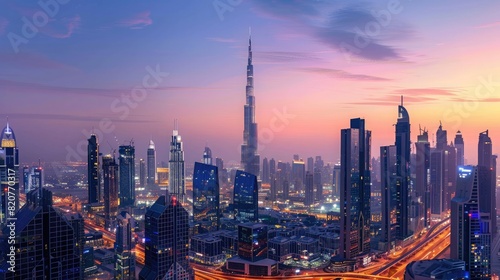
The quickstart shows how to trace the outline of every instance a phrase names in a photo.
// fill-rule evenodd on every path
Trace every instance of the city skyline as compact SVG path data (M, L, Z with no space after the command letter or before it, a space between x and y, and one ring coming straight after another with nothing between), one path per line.
M489 129L494 144L499 138L498 125L490 117L500 94L494 73L498 70L494 51L500 44L491 34L500 28L494 11L498 3L489 3L490 7L446 1L433 4L435 9L427 11L439 19L430 21L418 12L426 8L425 4L401 1L393 7L371 1L364 6L344 2L316 1L312 3L291 3L279 0L273 7L262 1L243 2L221 13L211 2L188 6L176 1L167 3L123 4L123 10L106 17L113 4L102 5L97 13L92 13L97 7L90 3L62 5L52 21L15 50L10 43L9 34L21 34L23 16L30 19L33 13L43 9L36 4L10 3L0 14L0 35L7 43L0 46L0 54L8 66L0 70L0 90L7 93L2 101L10 105L0 115L7 118L18 135L21 163L75 159L85 161L86 153L72 152L85 149L79 143L86 142L94 127L104 155L134 138L139 158L144 158L149 140L156 141L158 161L168 161L168 141L173 119L178 118L185 145L187 164L195 163L207 142L216 157L224 158L227 164L238 164L240 159L241 132L243 128L242 115L248 27L252 26L253 60L256 75L255 94L257 99L256 120L259 125L259 152L261 157L289 160L295 153L305 158L320 155L328 162L337 162L340 157L339 131L351 118L359 116L367 120L373 133L373 147L379 147L392 142L394 115L386 108L398 104L400 95L405 95L405 106L412 116L412 143L416 142L418 125L427 128L432 146L440 119L451 141L458 129L463 135L467 164L475 164L477 160L475 149L479 132ZM347 52L338 47L344 43L354 46L355 29L377 24L381 28L359 52ZM144 77L155 71L161 74L149 82L155 85L143 100L126 105L120 98L143 84ZM79 46L81 41L102 46L99 52L91 52ZM105 50L115 49L126 38L134 42L110 56ZM377 21L370 11L386 12L391 15L385 21ZM326 22L329 18L345 30L344 38ZM32 140L31 135L58 135ZM481 14L481 17L460 17L466 13ZM58 147L48 152L41 148L48 145ZM451 36L455 30L462 30L461 36ZM453 12L445 12L447 5L453 5ZM188 32L189 38L179 35ZM86 59L91 54L95 59Z

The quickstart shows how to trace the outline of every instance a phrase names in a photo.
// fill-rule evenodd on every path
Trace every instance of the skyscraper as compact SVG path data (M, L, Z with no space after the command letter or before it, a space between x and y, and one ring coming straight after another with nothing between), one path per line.
M88 160L87 164L88 170L88 204L94 203L98 203L100 200L100 189L99 166L99 146L97 138L95 134L92 134L88 140L88 148L87 152Z
M145 217L145 265L142 269L139 275L139 280L146 280L153 279L157 280L164 279L186 280L193 279L193 274L189 265L188 253L189 245L189 237L188 212L184 209L175 196L168 198L165 196L160 196L157 200L147 211Z
M456 147L457 151L457 166L462 166L465 164L464 153L464 142L461 131L459 130L456 135L454 141L454 146Z
M370 164L371 131L365 130L365 123L364 119L357 118L350 121L350 129L341 129L341 161L340 184L341 188L340 193L340 254L345 258L353 258L358 255L370 252Z
M384 146L380 147L381 179L382 203L382 230L381 243L379 243L380 250L389 251L395 248L398 240L399 232L400 228L398 222L398 213L399 215L398 206L398 193L401 183L401 179L397 175L397 157L396 148L395 144L390 146Z
M177 197L179 201L184 202L185 196L185 177L184 156L183 145L181 137L178 132L177 124L176 124L171 138L170 147L169 170L169 192Z
M203 153L202 163L210 165L212 165L212 153L211 149L207 146L206 146Z
M133 207L135 203L135 149L132 142L130 145L119 146L119 179L120 189L119 193L120 203L120 207L126 207L130 206Z
M322 174L322 169L319 169L317 166L314 170L313 176L314 178L314 187L316 191L315 199L320 202L323 202L324 198L323 193Z
M156 154L154 141L150 140L148 149L147 150L147 186L151 186L155 184L157 179L156 166Z
M430 158L430 144L428 138L428 133L425 129L421 130L421 134L417 138L417 142L415 143L416 151L415 178L415 182L416 196L419 197L423 204L423 210L420 216L425 220L423 226L426 227L430 226L430 197L429 180Z
M241 162L245 172L259 176L260 166L260 157L257 153L258 147L258 141L257 124L255 118L255 100L253 82L253 69L252 60L251 37L249 39L247 73L246 96L246 103L244 106L244 122L243 143L241 147Z
M305 171L308 171L312 173L314 172L314 159L313 157L309 157L308 159L307 157L307 170Z
M497 234L496 223L496 156L492 156L492 142L487 130L479 134L478 149L478 167L484 167L487 171L481 178L479 197L480 201L481 212L490 214L492 230L492 234L493 238Z
M340 190L341 186L340 183L341 171L341 167L340 163L336 163L333 168L333 172L332 173L333 177L332 190L332 195L336 197L340 197Z
M30 190L31 182L31 176L30 167L26 165L27 166L23 166L23 189L25 194L27 194L31 189Z
M234 211L235 211L234 216L235 220L242 222L258 222L258 190L257 177L250 173L239 170L237 170L235 178L234 189L234 199L233 197Z
M110 154L108 155L102 156L102 171L104 190L104 213L107 229L111 225L111 221L116 217L118 210L118 165L116 164L114 156Z
M218 169L217 167L213 165L195 162L193 178L193 214L196 227L196 233L204 233L219 230L220 224L220 215L219 194L220 190L219 186Z
M480 177L486 175L482 172L489 172L486 168L471 166L459 167L457 183L457 192L451 203L451 231L450 254L451 258L462 260L465 262L466 270L470 272L471 279L490 279L491 273L491 227L488 213L481 213L480 208L481 201L480 198L482 189Z
M444 151L437 149L432 149L430 157L430 184L429 182L430 187L431 201L430 199L431 216L435 219L441 219L441 216L444 210L444 184L445 180L444 159Z
M114 275L116 280L135 280L135 255L132 251L133 247L132 241L132 237L133 219L127 211L122 211L116 218L117 222L116 231L116 240L114 244L115 256L115 264Z
M270 181L270 172L269 163L267 157L263 159L262 168L262 175L261 179L263 183L269 183Z
M15 216L17 220L15 225L16 229L15 244L4 243L4 252L11 252L10 246L15 247L15 272L8 271L8 264L4 261L0 274L1 279L81 279L81 266L79 245L78 241L83 229L83 219L78 214L75 220L69 219L52 205L52 193L45 189L36 189L27 194L26 203ZM4 235L8 233L8 228L4 228ZM74 227L79 224L78 228Z
M7 220L15 215L19 208L19 150L17 146L15 135L8 122L6 126L3 130L1 135L0 152L0 174L1 190L0 226L5 224Z
M396 142L395 140L397 159L397 172L396 176L402 180L398 190L398 196L397 200L399 213L398 213L397 218L399 226L398 238L403 240L412 235L409 228L410 224L409 212L410 206L410 189L411 185L410 168L410 153L411 149L410 126L410 120L409 115L403 104L403 97L401 97L401 105L398 106L398 117L396 127Z
M307 171L305 177L305 197L304 204L305 206L309 206L313 204L314 202L314 176L312 172Z
M292 163L292 178L294 185L294 191L303 191L303 187L305 180L305 162L301 159L296 160L294 159Z
M436 147L438 150L442 150L448 145L447 138L447 130L443 130L441 121L440 124L436 133Z
M144 159L141 158L139 161L139 186L141 187L145 187L146 183L146 165Z

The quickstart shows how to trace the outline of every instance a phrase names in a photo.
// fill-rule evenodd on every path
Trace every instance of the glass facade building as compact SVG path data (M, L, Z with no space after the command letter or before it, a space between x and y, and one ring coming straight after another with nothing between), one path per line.
M135 149L133 145L124 145L119 147L119 178L120 192L119 190L120 207L134 206L135 202Z
M1 186L0 193L1 191L0 212L0 225L4 225L9 217L13 217L17 212L19 208L19 197L20 193L19 188L19 150L17 146L15 134L7 122L6 126L3 130L0 139L1 139L0 148L0 178Z
M235 177L234 192L233 205L234 203L234 217L236 221L243 222L247 222L249 221L254 222L258 221L258 185L256 176L247 172L242 171L238 170Z
M193 211L194 221L196 225L195 229L196 233L204 233L219 230L220 224L219 192L219 183L218 170L217 166L196 162L194 167L193 182Z
M88 140L87 154L88 160L87 164L88 172L88 204L94 203L98 203L100 200L100 193L99 160L99 146L98 141L96 135L92 134Z
M262 224L249 223L246 223L238 225L238 256L243 259L248 261L255 262L267 258L268 246L268 230L267 226Z

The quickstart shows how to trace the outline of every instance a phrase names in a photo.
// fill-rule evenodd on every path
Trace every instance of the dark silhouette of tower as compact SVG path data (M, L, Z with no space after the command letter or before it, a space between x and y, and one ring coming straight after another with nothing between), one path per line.
M314 176L312 172L307 171L305 177L305 197L304 204L305 206L309 206L313 204L314 202Z
M457 166L462 166L465 164L464 153L464 139L463 139L461 131L459 130L456 135L454 141L454 146L456 147L457 153Z
M119 193L120 203L120 207L126 207L130 206L133 207L135 203L135 149L132 142L130 145L119 146L119 179L120 189Z
M114 156L110 154L108 155L102 156L102 171L104 190L104 211L106 227L110 228L111 221L115 219L118 211L118 188L119 184L118 179L118 165L116 164Z
M156 154L154 141L150 140L148 149L147 150L147 182L146 182L148 186L153 186L156 182L157 178L156 167Z
M492 142L487 130L479 134L478 151L478 168L483 168L487 171L480 178L480 192L479 196L480 202L481 212L485 213L489 213L491 221L492 231L493 238L497 234L496 221L496 157L492 153Z
M92 134L88 140L88 149L87 153L88 159L88 204L94 203L98 203L100 200L100 188L99 165L99 146L96 135Z
M430 157L430 153L431 153L429 140L428 137L428 132L424 129L425 130L420 130L420 134L417 138L417 142L415 144L416 150L416 154L415 175L416 173L415 182L416 196L419 197L423 204L423 210L420 217L424 219L424 227L430 226L430 196L429 181Z
M341 129L341 167L340 184L341 188L340 193L340 214L341 218L340 225L340 254L345 258L353 258L358 255L370 252L370 159L371 131L365 130L365 123L364 119L357 118L350 121L350 129Z
M398 118L396 126L396 139L395 143L396 147L397 172L396 175L400 180L401 182L398 189L397 207L399 211L397 218L399 226L398 237L399 239L403 240L412 235L409 228L410 190L411 183L410 170L410 152L411 148L410 127L410 120L409 115L403 104L403 97L401 97L401 105L398 106Z
M260 157L257 153L258 147L258 141L257 124L255 118L255 101L253 81L254 77L253 76L252 53L251 44L251 36L249 39L247 73L246 96L246 103L244 107L244 122L243 143L241 147L241 161L245 172L247 172L259 177L260 166Z

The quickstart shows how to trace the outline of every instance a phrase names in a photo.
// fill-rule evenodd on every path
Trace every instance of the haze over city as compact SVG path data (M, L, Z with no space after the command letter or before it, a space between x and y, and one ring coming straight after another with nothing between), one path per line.
M228 163L240 163L240 147L242 140L245 73L249 27L252 35L256 107L256 120L259 126L259 153L264 157L289 160L294 153L306 157L320 155L328 162L338 162L340 149L339 130L348 126L350 118L363 117L372 133L372 147L394 144L394 126L401 94L411 119L411 141L415 142L420 126L428 130L431 144L440 121L449 134L449 142L458 129L462 131L465 143L465 157L471 165L477 162L477 134L488 129L494 144L500 137L499 126L495 117L500 97L500 84L498 56L500 23L498 13L500 2L439 1L431 4L419 1L305 1L203 1L133 2L113 1L99 2L69 1L29 38L22 34L26 18L33 22L32 15L43 8L34 2L2 2L0 12L0 61L0 88L3 106L0 117L9 121L17 136L21 162L77 160L85 160L85 153L74 156L68 151L86 150L84 144L92 131L102 130L100 123L104 118L108 132L100 136L101 150L106 153L133 139L138 150L137 157L144 157L150 138L155 141L159 160L168 161L168 142L177 118L185 148L186 162L199 161L205 144L210 146L215 156L223 158ZM143 79L152 72L161 72L158 80L152 79L147 94L128 102L123 97L130 96L135 87L144 88ZM13 33L25 39L13 44ZM494 153L498 153L498 145L493 144ZM371 154L379 156L377 147Z

